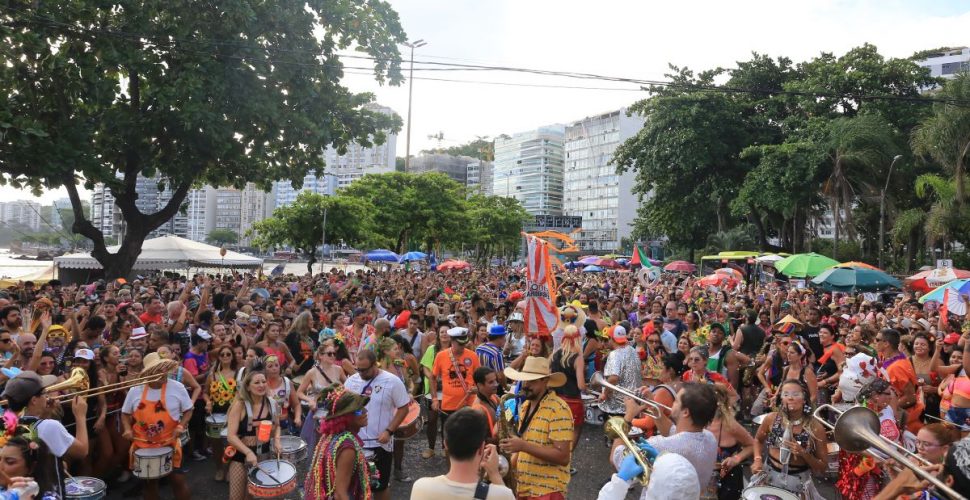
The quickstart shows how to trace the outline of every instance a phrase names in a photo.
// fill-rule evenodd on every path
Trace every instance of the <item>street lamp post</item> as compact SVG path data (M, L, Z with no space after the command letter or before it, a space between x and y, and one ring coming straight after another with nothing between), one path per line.
M895 163L902 158L902 155L896 155L892 161L887 176L884 188L881 192L880 201L879 249L878 256L878 264L880 269L883 269L883 257L885 222L885 209L886 193Z
M407 118L406 143L405 172L409 172L410 162L410 149L411 127L412 106L413 84L413 69L414 49L424 46L428 44L422 39L411 42L405 42L404 45L410 48L410 64L408 81L409 83L409 94Z
M322 225L322 241L321 252L320 271L322 275L324 272L325 255L326 237L326 226L328 207L326 205L324 209ZM336 180L337 176L332 173L324 173L322 177L333 176Z

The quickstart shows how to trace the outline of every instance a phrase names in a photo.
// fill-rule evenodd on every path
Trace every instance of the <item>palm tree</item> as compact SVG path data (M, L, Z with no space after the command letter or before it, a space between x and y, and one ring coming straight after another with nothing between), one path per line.
M828 199L833 214L834 232L833 258L837 259L837 252L842 228L846 230L850 239L855 237L852 221L852 208L857 196L856 188L868 191L874 191L883 175L876 175L889 166L889 162L895 152L895 145L892 141L892 131L888 123L879 116L868 114L850 118L846 117L834 119L827 124L823 146L831 163L831 171L823 186L823 193Z
M934 112L914 130L911 140L912 149L916 154L930 157L949 171L954 176L957 202L961 207L965 198L965 173L967 160L970 153L970 109L965 105L970 99L970 73L964 72L946 83L943 88L933 96L939 100L934 105Z

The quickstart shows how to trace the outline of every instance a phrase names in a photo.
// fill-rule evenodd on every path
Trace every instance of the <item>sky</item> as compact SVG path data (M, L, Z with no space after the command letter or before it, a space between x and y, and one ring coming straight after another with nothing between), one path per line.
M719 67L729 68L756 52L801 62L828 51L838 55L867 42L875 45L885 57L907 57L919 49L970 45L966 27L970 25L970 1L836 0L707 1L667 2L637 0L584 2L565 0L391 0L411 41L423 38L428 44L415 51L415 60L576 72L662 81L669 63L698 70ZM636 85L495 71L416 71L413 86L411 154L426 148L454 146L484 136L515 133L554 123L567 123L629 105L647 96ZM343 81L353 91L375 93L377 103L389 106L405 119L408 109L408 83L397 87L379 86L369 75L348 74ZM594 90L430 81L419 77L513 84L598 87ZM30 193L0 186L0 199L33 199ZM398 133L397 156L405 156L405 127ZM47 203L64 196L63 190L45 193L39 201ZM362 66L365 61L346 59L347 66ZM443 141L428 137L441 133Z

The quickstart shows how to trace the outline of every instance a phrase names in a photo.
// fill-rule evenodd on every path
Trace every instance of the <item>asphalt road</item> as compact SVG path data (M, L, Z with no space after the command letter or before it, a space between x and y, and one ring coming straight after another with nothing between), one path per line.
M595 499L600 488L609 478L613 471L608 462L608 447L601 427L587 424L573 458L573 466L578 471L569 484L568 499L585 500ZM423 432L407 443L404 461L404 470L413 478L439 475L447 471L447 460L440 455L440 441L437 455L430 459L423 459L420 452L426 448L426 439ZM214 466L213 461L201 462L188 461L187 479L194 499L228 499L228 486L224 483L217 483L213 480ZM133 479L127 483L109 485L109 499L142 498L137 480ZM406 500L410 498L411 484L391 480L391 499ZM826 498L834 499L838 497L830 482L816 481L822 495ZM301 485L310 458L300 463L299 480ZM172 498L170 487L162 484L162 498ZM634 487L626 498L639 499L639 487ZM300 499L299 493L295 492L286 499Z

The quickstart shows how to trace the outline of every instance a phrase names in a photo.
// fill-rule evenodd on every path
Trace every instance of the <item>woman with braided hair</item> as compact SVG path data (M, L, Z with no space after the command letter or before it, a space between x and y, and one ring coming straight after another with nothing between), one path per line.
M327 415L321 423L320 430L321 435L313 457L304 487L305 497L310 500L369 500L373 498L371 487L371 468L364 454L363 444L357 436L358 431L367 425L367 413L366 408L369 398L349 391L339 384L334 384L322 390L319 404L327 410Z

